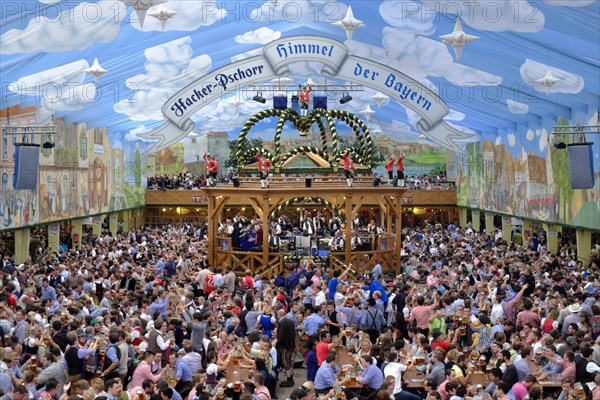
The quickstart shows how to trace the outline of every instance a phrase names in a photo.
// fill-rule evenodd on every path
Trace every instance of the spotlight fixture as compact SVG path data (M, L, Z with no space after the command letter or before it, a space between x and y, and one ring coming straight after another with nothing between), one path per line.
M266 99L262 96L262 92L257 92L257 94L253 97L253 101L255 101L264 104L266 103Z
M564 142L558 142L560 143L555 143L554 146L555 149L566 149L567 147L566 143Z
M351 101L352 101L353 97L349 95L349 92L343 92L342 97L339 101L340 104L345 104Z
M55 143L54 143L47 141L43 143L42 147L45 149L51 149L55 147Z

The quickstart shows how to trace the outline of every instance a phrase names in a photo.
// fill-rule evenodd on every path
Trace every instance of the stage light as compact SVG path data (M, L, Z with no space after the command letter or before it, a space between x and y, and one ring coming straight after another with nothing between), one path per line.
M258 102L263 104L266 103L266 99L263 97L262 96L262 92L257 92L257 93L253 98L254 101Z
M343 92L342 98L339 100L340 104L345 104L353 100L352 96L350 96L348 92Z
M554 148L559 149L566 149L567 147L566 143L564 142L554 143Z

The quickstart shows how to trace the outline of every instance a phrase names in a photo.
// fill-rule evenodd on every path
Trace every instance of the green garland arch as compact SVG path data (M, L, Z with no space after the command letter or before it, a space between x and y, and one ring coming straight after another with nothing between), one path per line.
M374 145L368 128L366 124L359 118L355 115L346 111L342 110L331 110L332 117L339 118L345 118L349 119L353 121L361 128L364 133L364 139L366 143L366 152L365 156L367 162L370 164Z
M278 156L275 161L276 166L280 167L290 158L297 154L313 153L318 155L328 161L328 156L325 152L318 148L313 146L300 146L295 148L284 154Z
M275 147L274 153L269 152L271 158L279 159L277 165L281 165L286 158L281 158L281 134L286 121L294 123L300 132L307 132L313 123L317 123L321 134L322 150L316 151L311 151L322 156L332 163L339 162L345 150L339 153L337 129L334 119L339 119L349 125L359 141L359 147L350 149L355 153L356 161L365 166L370 166L373 149L373 143L368 128L364 122L354 114L341 110L314 109L308 116L302 117L293 109L289 108L284 110L272 109L263 110L249 118L240 133L237 142L236 157L239 165L243 165L249 156L250 150L244 152L242 148L247 135L251 128L263 119L275 116L279 117L274 137ZM327 135L322 118L326 120L331 132L332 157L327 157ZM363 131L362 135L359 128Z
M247 134L254 125L262 120L266 118L277 116L281 116L282 114L287 113L287 110L270 109L266 109L257 113L248 119L248 120L244 125L238 137L237 143L236 156L239 166L243 149L243 144Z
M249 149L242 153L240 157L241 163L237 165L241 167L245 166L248 160L250 159L254 159L257 153L263 154L266 152L271 160L274 158L274 155L267 149L260 147L254 147Z
M346 221L345 214L336 205L331 202L320 197L298 197L290 199L279 205L269 214L269 219L273 218L284 209L291 206L303 203L314 203L323 205L330 209L344 222Z
M365 165L365 160L361 157L359 153L357 152L360 150L354 147L348 147L347 149L341 150L333 155L332 160L333 163L338 163L342 159L345 152L348 151L354 154L354 155L353 159L359 164L365 166L370 166L366 164Z

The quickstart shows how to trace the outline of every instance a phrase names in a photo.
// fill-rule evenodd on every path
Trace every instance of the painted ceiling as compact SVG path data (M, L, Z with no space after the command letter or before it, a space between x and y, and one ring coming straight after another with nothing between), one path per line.
M131 142L146 140L138 136L159 126L164 121L160 108L171 95L209 71L261 52L263 46L273 40L292 35L318 35L343 41L352 53L393 67L435 90L452 110L444 120L467 132L508 137L551 126L559 115L585 124L600 105L600 1L585 0L371 1L300 0L250 1L184 1L142 0L79 2L55 0L1 2L0 65L2 79L2 105L38 105L38 123L46 123L52 117L66 116L67 122L86 122L89 127L107 127L110 134ZM370 89L352 93L353 101L341 106L333 95L329 96L330 106L356 113L363 118L371 109L369 127L401 141L416 139L418 115ZM249 116L269 106L252 101L253 92L241 91L222 101L217 101L195 114L196 134L202 135L214 130L227 131L233 139ZM318 64L305 62L290 66L294 86L306 82L325 83ZM469 42L462 48L453 48L447 35L455 31L459 19Z

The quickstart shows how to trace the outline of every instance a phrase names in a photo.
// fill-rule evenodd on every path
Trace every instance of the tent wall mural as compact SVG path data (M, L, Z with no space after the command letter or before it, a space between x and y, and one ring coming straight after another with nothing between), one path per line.
M552 124L547 127L508 133L504 135L483 135L480 142L468 144L466 156L457 156L457 201L461 206L530 219L546 223L556 223L598 230L600 225L600 135L587 135L586 140L593 143L593 161L596 184L593 189L583 190L572 189L567 149L557 149L552 145L560 140L571 141L572 137L551 138L552 127L556 124ZM597 125L598 113L587 115L581 114L576 122L560 117L555 126L572 126L578 123L585 125Z
M145 161L142 148L136 143L123 141L123 137L107 134L106 128L87 128L86 123L73 123L65 124L64 117L51 122L57 127L57 133L51 136L7 137L6 148L1 167L2 182L0 202L0 231L71 218L116 211L145 206L144 191L146 186ZM25 142L42 144L46 140L54 142L55 147L51 149L40 148L40 165L38 179L39 184L37 190L17 190L13 189L14 152L15 144ZM12 121L28 126L30 110L13 110Z

